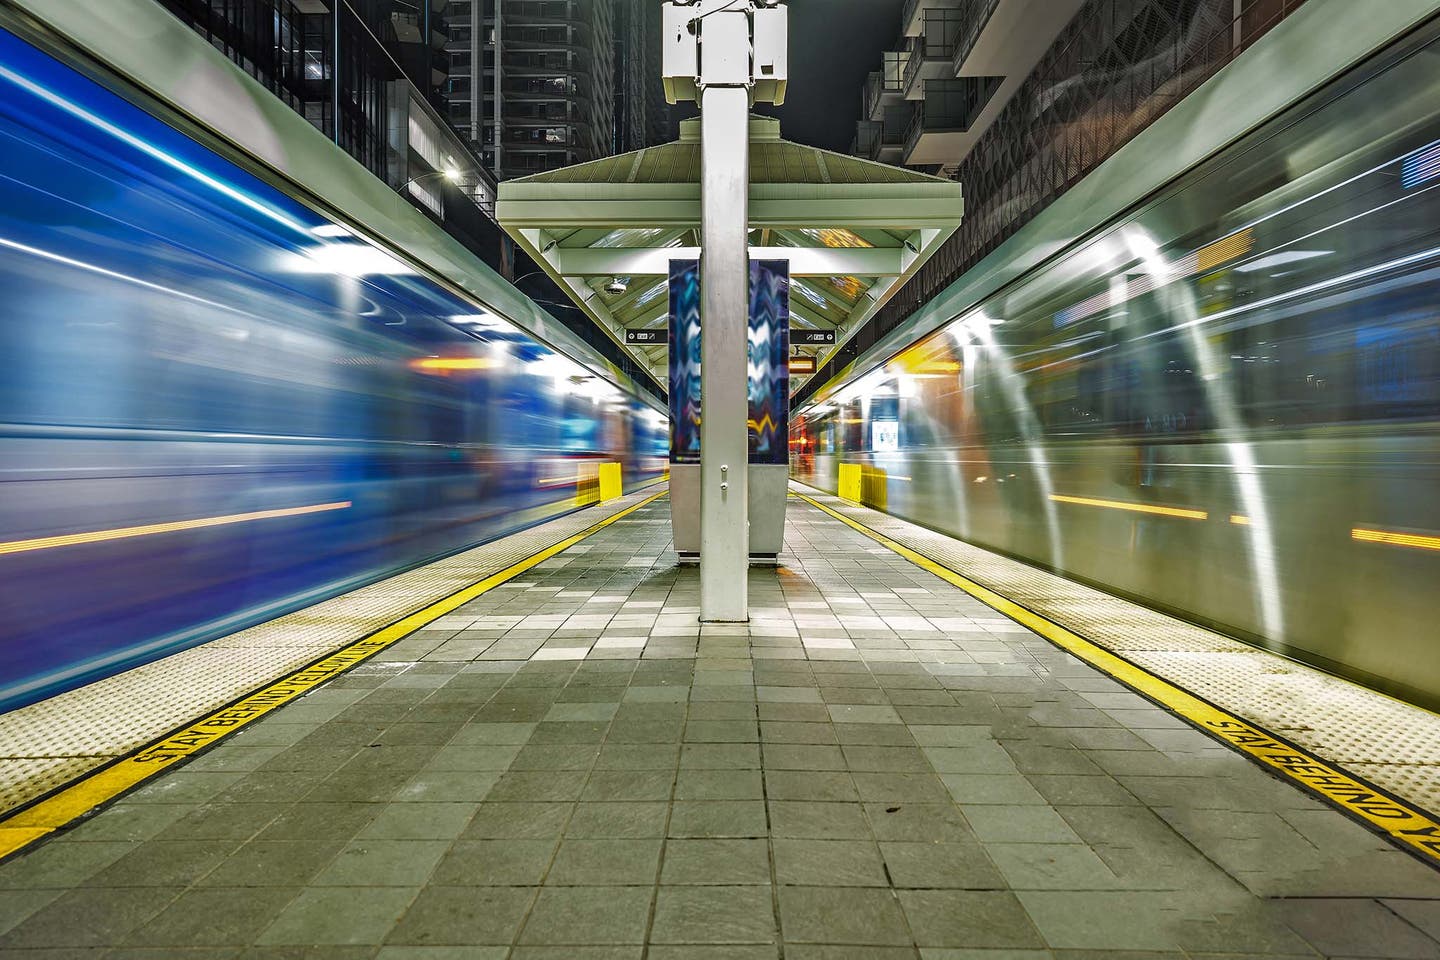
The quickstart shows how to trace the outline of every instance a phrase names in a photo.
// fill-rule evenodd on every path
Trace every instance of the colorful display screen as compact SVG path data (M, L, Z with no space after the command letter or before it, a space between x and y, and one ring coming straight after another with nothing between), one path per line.
M701 342L699 264L693 260L671 260L669 281L670 324L669 344L670 459L672 463L700 463L701 375Z
M785 465L788 461L789 341L789 260L759 260L750 262L750 296L748 342L749 463Z
M750 263L750 295L747 346L749 457L750 463L786 464L788 457L789 368L789 265L787 260L764 260ZM671 463L699 463L700 457L701 387L701 330L699 264L692 260L672 260L669 279L670 315L670 351Z

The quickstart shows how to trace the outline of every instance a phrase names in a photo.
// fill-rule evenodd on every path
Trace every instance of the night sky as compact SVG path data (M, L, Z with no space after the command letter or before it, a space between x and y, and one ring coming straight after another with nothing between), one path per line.
M789 0L789 80L786 103L779 108L757 105L756 112L779 117L783 138L843 153L849 150L861 108L861 91L867 74L879 68L881 51L891 48L898 38L903 0Z

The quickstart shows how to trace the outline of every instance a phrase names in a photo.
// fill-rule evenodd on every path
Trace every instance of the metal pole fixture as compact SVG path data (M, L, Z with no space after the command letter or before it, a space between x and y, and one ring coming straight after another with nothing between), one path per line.
M664 6L664 82L667 101L698 100L701 108L701 453L700 540L701 621L710 622L748 621L748 385L747 362L749 295L748 255L749 107L755 100L783 103L786 79L786 9L775 0L673 0Z

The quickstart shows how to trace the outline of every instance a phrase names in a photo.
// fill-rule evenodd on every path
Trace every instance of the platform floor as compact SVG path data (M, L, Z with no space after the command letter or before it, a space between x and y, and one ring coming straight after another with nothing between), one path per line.
M748 960L1038 960L1044 958L1440 957L1440 873L958 590L809 505L793 500L782 567L751 572L752 624L699 628L697 571L674 566L666 502L657 501L488 593L28 853L0 865L0 953L6 957L261 958Z

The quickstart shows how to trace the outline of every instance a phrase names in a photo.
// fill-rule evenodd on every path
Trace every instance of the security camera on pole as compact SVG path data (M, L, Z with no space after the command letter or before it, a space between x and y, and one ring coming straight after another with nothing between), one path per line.
M748 620L747 574L749 564L747 342L749 289L748 210L749 137L748 116L751 102L783 103L787 79L788 10L776 0L668 0L663 9L663 79L667 101L699 100L701 117L701 252L702 378L700 538L701 621L742 622Z

